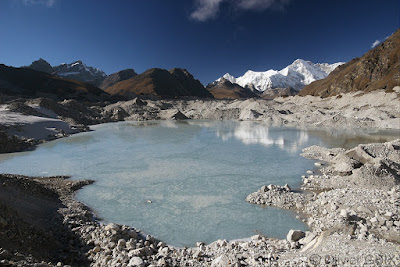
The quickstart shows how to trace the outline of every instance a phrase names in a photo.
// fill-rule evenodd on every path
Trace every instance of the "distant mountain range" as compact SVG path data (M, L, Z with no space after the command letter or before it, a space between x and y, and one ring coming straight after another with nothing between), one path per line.
M33 70L28 68L17 68L6 66L0 63L0 93L7 95L30 97L43 97L56 98L60 100L67 99L73 99L96 102L108 98L108 95L102 90L93 85L75 80L62 78L57 76L40 71Z
M338 62L333 64L321 63L315 64L309 61L298 59L288 66L279 71L273 70L262 72L247 71L244 75L236 78L228 73L205 87L185 69L176 68L169 70L154 68L138 74L132 69L123 70L107 76L102 70L88 66L79 60L72 63L52 66L42 58L28 66L20 68L9 67L0 64L0 93L8 95L16 95L33 97L44 96L56 97L60 99L68 98L83 99L94 101L101 101L105 99L123 100L142 95L160 98L173 98L188 97L225 99L258 98L270 99L280 96L287 96L296 94L301 90L299 95L312 95L326 97L354 91L370 91L378 89L392 90L394 86L400 86L400 28L384 42L368 52L360 58L356 58L347 63Z
M305 87L300 93L301 96L310 95L325 97L333 96L345 93L359 91L368 92L379 89L384 89L390 91L396 86L400 86L400 28L395 33L388 38L382 43L366 53L360 58L356 58L339 67L334 71L325 79L317 81Z
M57 66L51 66L48 62L41 58L26 67L31 69L44 72L61 77L89 83L98 87L107 76L103 71L97 68L92 67L88 66L79 60L69 64L63 63Z
M291 88L297 91L299 91L305 86L314 81L323 79L327 77L329 73L333 71L337 67L345 63L341 62L332 64L324 63L319 63L315 64L311 62L300 59L297 59L290 65L279 71L270 69L264 72L256 72L251 70L247 71L244 75L237 78L227 73L216 81L219 82L222 78L231 82L250 89L254 91L263 92L270 89L279 88Z

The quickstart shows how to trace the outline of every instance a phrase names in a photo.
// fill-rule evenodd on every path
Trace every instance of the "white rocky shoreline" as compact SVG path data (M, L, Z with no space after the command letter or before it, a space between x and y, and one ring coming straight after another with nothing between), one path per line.
M93 214L83 205L73 199L75 188L67 187L56 177L57 186L48 178L43 182L38 177L35 182L58 194L65 207L59 211L63 217L63 223L81 240L71 242L71 246L83 257L88 259L91 266L395 266L400 264L400 139L391 142L360 145L353 149L311 147L304 149L303 156L317 161L321 174L305 174L302 178L302 188L306 193L293 192L289 186L265 185L245 199L251 203L289 209L304 215L310 229L306 232L290 231L286 241L256 235L247 240L218 240L210 244L199 243L194 248L177 248L163 243L151 236L145 235L128 226L112 224L106 225L93 219ZM47 103L45 109L55 111L51 106L64 110L64 114L57 113L62 120L72 126L87 125L87 117L94 123L123 120L191 119L218 119L255 120L278 125L312 125L318 127L340 127L388 129L400 130L400 89L390 93L380 91L367 94L355 93L323 99L315 97L296 97L280 98L270 101L249 99L244 101L162 100L135 100L102 106L80 107L79 113L69 114L70 110L62 108L72 104L76 110L79 103ZM72 262L42 262L26 257L15 258L15 252L0 247L0 265L11 266L66 266L80 266ZM0 225L3 230L11 223L3 216ZM6 179L29 179L22 177L10 177ZM43 108L44 104L35 106Z

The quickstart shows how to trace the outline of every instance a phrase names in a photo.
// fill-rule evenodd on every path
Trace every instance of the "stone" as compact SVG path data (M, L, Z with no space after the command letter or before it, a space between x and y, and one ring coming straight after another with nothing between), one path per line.
M205 242L196 242L196 246L199 247L205 244L203 243Z
M305 233L303 231L299 230L295 230L291 229L291 231L290 229L287 235L287 240L290 242L296 242L305 237Z
M117 224L111 223L109 224L105 227L106 232L107 231L112 231L110 230L119 231L120 228Z
M169 248L167 246L159 250L159 252L158 252L160 255L167 256L169 252Z
M212 267L222 267L229 266L229 260L226 256L222 255L218 257L213 260L211 264Z
M365 207L361 206L360 205L357 209L357 211L358 211L363 213L372 214L371 210Z
M251 239L254 241L260 240L263 238L259 235L254 235L250 237L252 238Z
M7 258L11 257L12 254L10 252L6 250L4 250L0 248L0 260L3 259L9 259Z
M330 209L332 211L334 211L338 209L339 208L336 204L332 203L331 202Z
M270 190L274 190L276 187L277 186L271 184L266 187Z
M149 247L145 247L144 250L144 254L145 256L149 256L153 255L153 250Z
M260 192L265 192L269 191L268 187L266 186L262 186L260 190L262 191Z
M394 222L392 221L386 221L386 224L384 224L388 227L392 227L394 224Z
M145 255L145 249L143 248L137 248L139 249L132 250L129 252L129 256L136 256L140 257Z
M196 259L202 256L203 254L203 252L199 250L197 251L193 254L193 258Z
M167 264L164 258L162 258L157 262L157 266L167 266Z
M126 248L130 250L137 248L136 247L136 243L130 240L131 241L126 242Z
M285 190L289 192L291 191L291 187L287 184L285 184L284 187Z
M126 241L123 239L119 239L117 245L119 248L125 248L126 246Z
M393 215L393 213L391 212L387 212L383 215L387 220L391 220Z
M311 232L307 232L304 238L300 239L299 242L301 244L305 245L311 242L316 236L315 234Z
M217 240L217 242L218 246L223 247L225 247L227 245L227 241L225 240Z
M348 211L346 209L342 209L340 212L340 216L344 218L347 218L348 216Z
M128 233L131 238L137 238L138 235L136 231L132 230L131 229Z
M0 218L0 229L6 227L8 224L6 220L1 217Z
M136 266L140 267L145 266L143 260L139 257L132 257L129 261L128 266Z

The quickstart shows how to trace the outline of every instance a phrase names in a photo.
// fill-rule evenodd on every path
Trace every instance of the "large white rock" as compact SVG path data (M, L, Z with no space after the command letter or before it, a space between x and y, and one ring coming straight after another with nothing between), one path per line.
M299 230L295 230L291 229L288 233L287 236L287 240L290 242L296 242L305 237L305 233L303 231Z
M143 260L139 257L132 257L129 262L128 265L129 267L138 266L138 267L141 266L139 267L145 266Z

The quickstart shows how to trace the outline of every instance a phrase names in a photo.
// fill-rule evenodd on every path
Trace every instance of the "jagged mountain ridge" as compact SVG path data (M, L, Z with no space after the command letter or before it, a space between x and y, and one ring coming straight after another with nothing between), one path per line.
M108 93L112 95L117 95L127 97L133 97L139 95L162 97L171 98L188 96L190 97L213 98L212 94L206 90L199 80L195 79L187 70L177 68L169 70L154 68L146 71L134 77L117 83L105 90Z
M133 69L127 69L109 75L105 78L99 86L100 89L105 90L109 87L110 87L119 82L122 81L132 78L138 75Z
M80 60L78 60L69 64L63 63L57 66L52 66L46 61L41 58L39 60L32 62L32 64L26 67L35 70L44 72L64 78L71 79L83 82L93 84L91 85L99 86L107 76L102 70L87 65Z
M259 95L252 91L248 88L243 88L243 87L224 78L219 79L219 80L209 84L206 88L216 99L231 99L254 98L259 98Z
M290 65L279 71L270 69L264 72L257 72L250 70L246 72L243 76L236 78L228 73L216 80L218 81L223 78L233 83L235 83L241 86L255 89L261 92L275 88L292 88L299 91L305 86L314 81L326 78L330 72L331 72L337 67L345 63L341 62L332 64L324 63L319 63L315 64L311 62L300 59L297 59Z
M400 28L395 33L388 38L382 43L369 51L360 58L356 58L341 66L331 73L326 79L314 82L304 88L300 93L301 96L310 95L325 97L333 96L345 93L359 91L369 92L375 90L382 89L391 90L396 86L400 86Z

